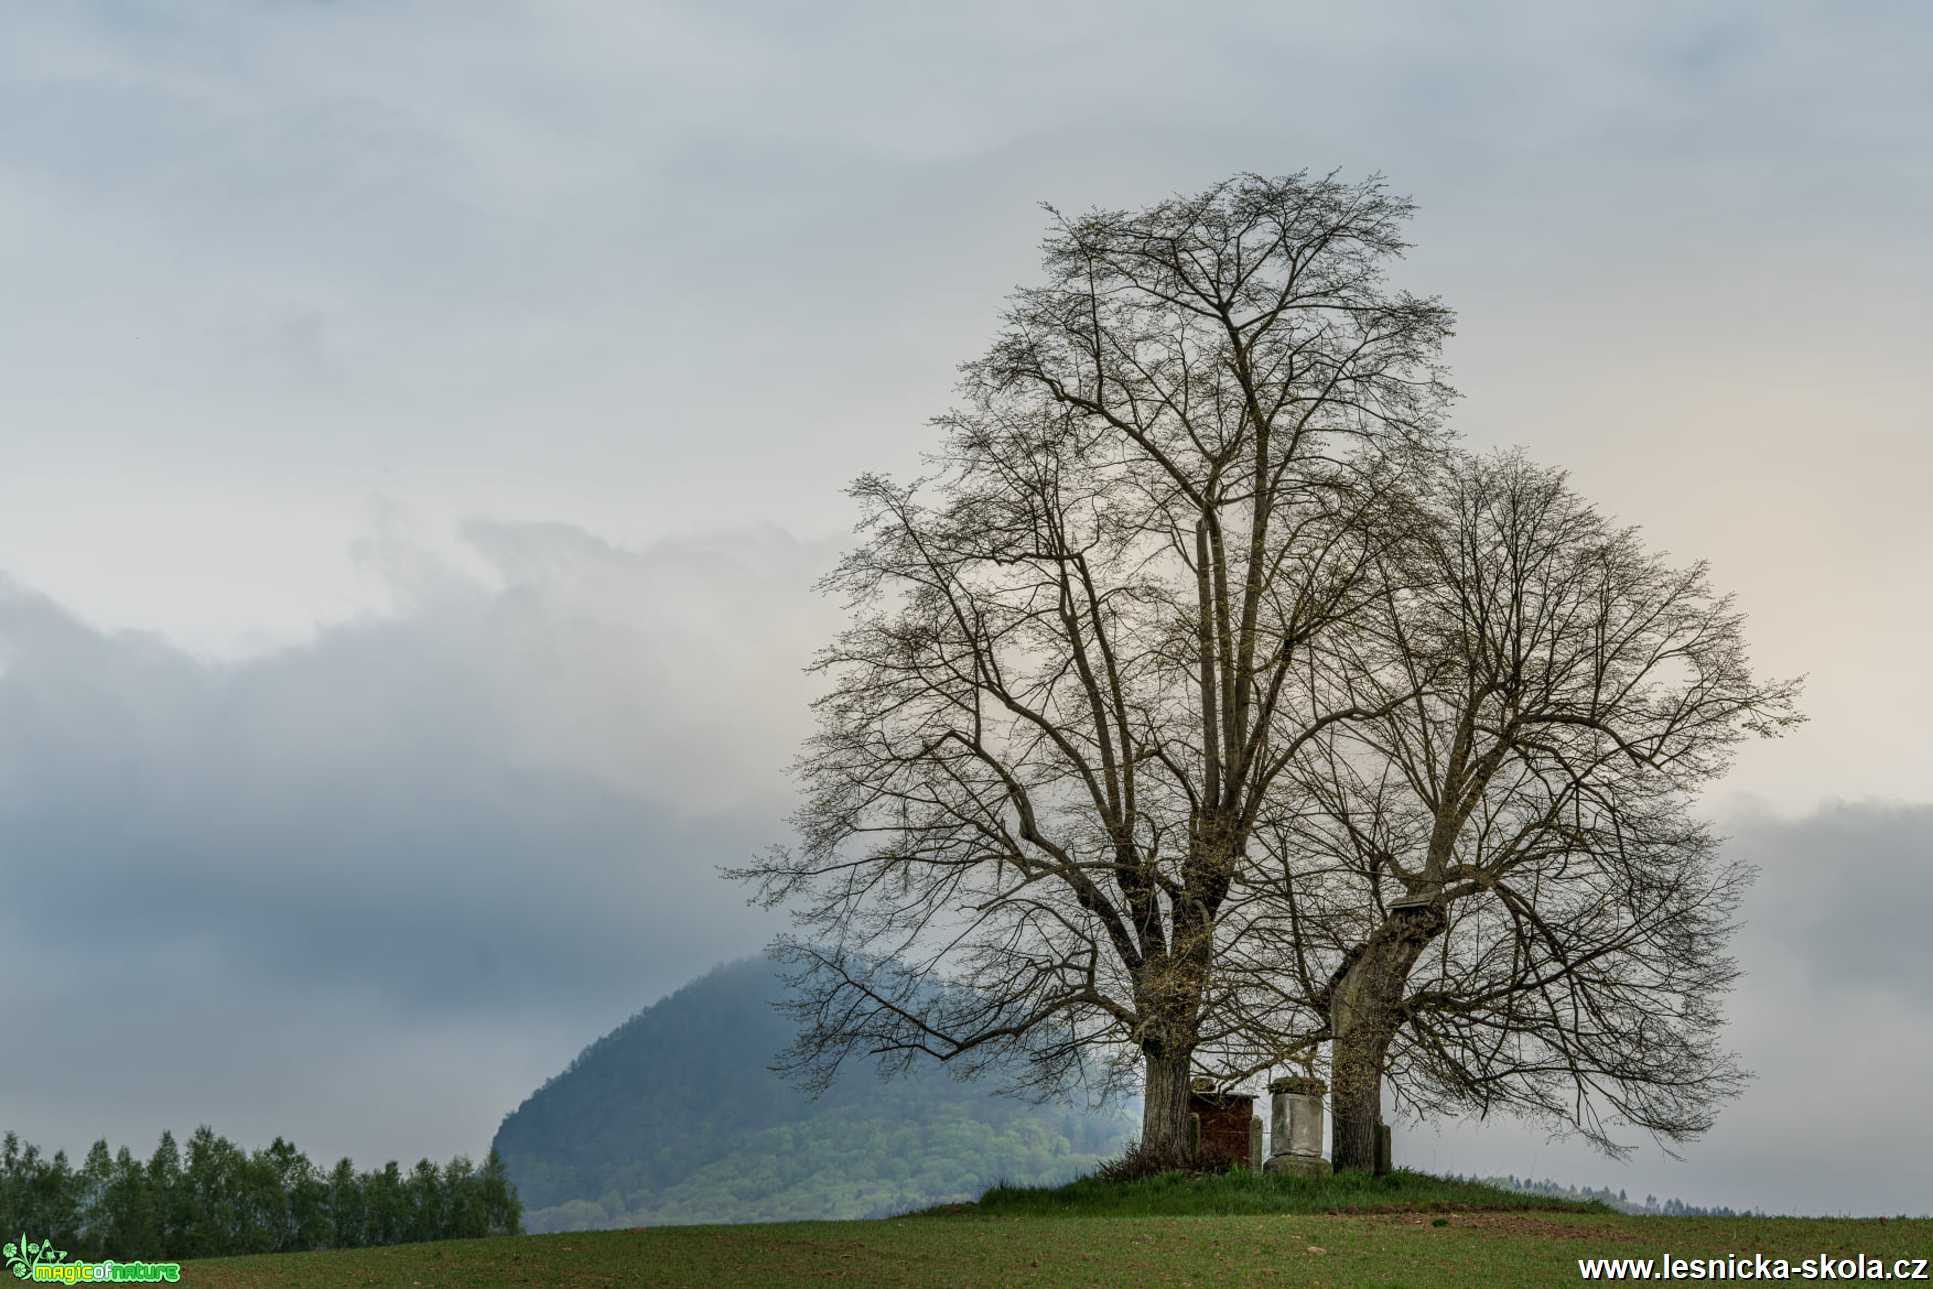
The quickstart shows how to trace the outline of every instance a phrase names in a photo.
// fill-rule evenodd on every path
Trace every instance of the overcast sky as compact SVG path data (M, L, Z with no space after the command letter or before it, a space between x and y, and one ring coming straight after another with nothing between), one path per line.
M100 2L11 7L0 52L0 908L0 1035L61 1038L63 1058L10 1061L0 1125L69 1151L207 1123L251 1145L283 1132L318 1157L478 1153L505 1112L588 1040L711 964L755 950L772 928L712 871L778 836L809 687L798 668L837 616L808 592L851 525L840 484L861 469L907 469L1010 288L1033 277L1041 203L1134 206L1244 170L1381 172L1421 204L1400 283L1456 307L1457 424L1473 444L1522 444L1679 558L1705 557L1748 612L1762 670L1809 674L1807 727L1749 753L1707 806L1764 871L1749 904L1732 1038L1762 1077L1681 1165L1650 1149L1622 1167L1510 1126L1413 1130L1402 1148L1424 1167L1526 1173L1784 1211L1917 1212L1933 1192L1933 940L1933 681L1928 681L1933 257L1933 12L1912 4L1216 6L962 5L921 17L891 3L712 6L552 0L528 3Z

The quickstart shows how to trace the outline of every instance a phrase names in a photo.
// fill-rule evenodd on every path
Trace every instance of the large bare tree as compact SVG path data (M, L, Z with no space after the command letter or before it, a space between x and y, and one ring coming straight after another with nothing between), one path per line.
M1452 318L1440 303L1392 290L1383 279L1411 207L1375 181L1245 175L1144 209L1052 218L1041 285L1017 292L991 351L964 368L963 405L942 420L930 476L911 484L861 477L862 539L828 582L851 602L851 624L818 660L829 685L804 756L796 841L738 872L764 900L792 907L801 929L780 948L799 968L797 1068L823 1079L852 1051L1006 1067L1037 1087L1141 1076L1146 1149L1183 1154L1188 1084L1202 1054L1293 1050L1245 1017L1249 986L1223 972L1254 919L1224 908L1300 742L1365 707L1323 707L1299 677L1328 634L1363 608L1378 558L1396 530L1406 455L1433 443L1447 391L1436 362Z
M1761 682L1748 665L1740 613L1711 587L1705 566L1674 567L1577 497L1561 475L1515 456L1453 457L1434 476L1418 522L1378 565L1384 589L1327 652L1329 684L1374 716L1324 728L1297 750L1286 811L1260 830L1276 869L1266 884L1275 953L1295 964L1282 1003L1313 1018L1300 1032L1331 1038L1334 1166L1372 1167L1383 1078L1415 1107L1459 1113L1508 1108L1558 1123L1615 1152L1614 1125L1635 1126L1671 1143L1700 1134L1742 1075L1718 1041L1720 1003L1736 972L1724 949L1748 868L1726 857L1690 809L1695 791L1723 770L1739 740L1793 724L1796 682Z

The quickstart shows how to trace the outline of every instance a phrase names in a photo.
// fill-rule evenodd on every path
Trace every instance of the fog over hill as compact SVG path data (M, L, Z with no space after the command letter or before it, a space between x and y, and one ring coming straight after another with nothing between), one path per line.
M1138 1120L1121 1110L1040 1106L996 1095L990 1083L960 1083L935 1064L922 1064L910 1075L885 1081L854 1065L817 1101L784 1083L767 1068L791 1037L791 1021L769 1005L784 989L771 964L753 958L718 968L643 1011L594 1043L507 1116L494 1139L525 1205L527 1228L533 1232L675 1223L876 1217L943 1202L971 1199L995 1182L1046 1183L1068 1180L1122 1149Z

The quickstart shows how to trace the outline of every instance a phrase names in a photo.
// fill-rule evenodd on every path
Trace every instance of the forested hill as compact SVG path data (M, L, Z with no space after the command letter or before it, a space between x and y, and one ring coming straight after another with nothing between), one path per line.
M870 1068L852 1065L817 1102L785 1084L767 1068L792 1036L791 1020L769 1005L783 990L770 963L750 959L719 968L640 1013L594 1043L504 1119L494 1143L524 1204L526 1229L535 1232L651 1224L881 1216L919 1206L971 1198L995 1182L1050 1183L1068 1179L1124 1148L1136 1125L1125 1111L1089 1112L1036 1106L992 1094L991 1085L958 1082L935 1064L883 1083Z

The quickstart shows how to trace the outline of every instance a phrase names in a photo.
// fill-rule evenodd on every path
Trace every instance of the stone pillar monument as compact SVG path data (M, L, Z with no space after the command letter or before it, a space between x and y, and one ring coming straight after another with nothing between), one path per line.
M1309 1075L1297 1075L1277 1079L1268 1084L1271 1095L1271 1152L1265 1166L1266 1172L1309 1177L1328 1176L1332 1165L1321 1156L1324 1133L1324 1114L1323 1099L1328 1087L1323 1080Z

